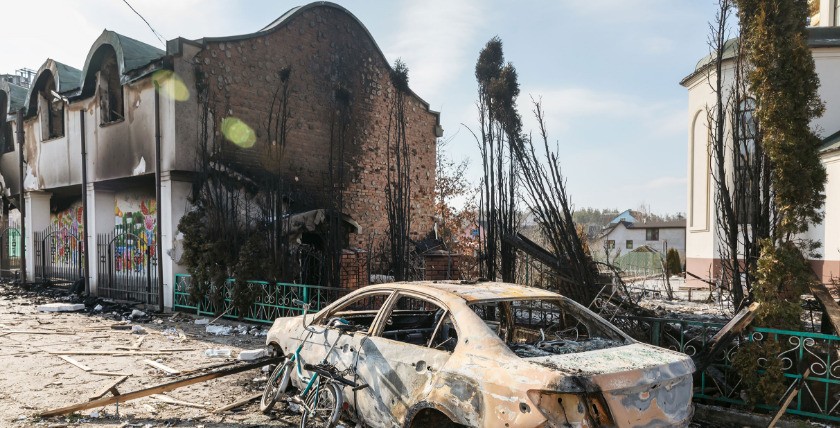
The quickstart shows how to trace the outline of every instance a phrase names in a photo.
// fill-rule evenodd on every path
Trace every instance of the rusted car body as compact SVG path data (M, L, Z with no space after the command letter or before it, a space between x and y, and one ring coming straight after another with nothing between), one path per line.
M353 368L355 380L370 387L357 391L345 390L350 416L371 427L469 426L482 427L510 427L687 426L694 410L691 403L693 363L686 355L636 342L587 309L559 295L544 290L503 283L470 284L417 282L373 285L355 291L308 318L306 322L323 330L309 339L299 355L306 361L318 363L337 339L338 344L326 359L340 369ZM266 342L288 356L307 335L300 317L276 319ZM341 335L326 324L332 317L340 317L360 327L356 333Z

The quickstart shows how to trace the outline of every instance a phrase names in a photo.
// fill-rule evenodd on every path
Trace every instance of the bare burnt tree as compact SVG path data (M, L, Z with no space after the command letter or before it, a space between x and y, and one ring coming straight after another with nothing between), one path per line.
M540 156L531 137L521 139L521 143L515 145L515 155L521 167L519 171L525 192L525 202L529 210L535 217L554 256L566 264L566 274L574 281L560 280L558 286L560 293L584 305L589 305L599 292L597 281L597 269L590 256L586 253L585 248L572 217L573 211L569 197L566 191L566 180L562 173L558 154L549 147L544 115L540 101L532 99L534 108L533 112L538 124L541 142L541 149L546 155Z
M411 263L410 262L411 198L410 153L406 133L405 97L408 92L408 70L405 64L399 59L395 62L391 75L391 81L395 89L391 102L386 143L387 147L386 206L388 217L390 249L392 269L395 280L400 281L409 279Z
M330 149L328 167L330 187L330 203L326 236L322 237L325 245L321 276L328 280L328 285L335 287L339 286L341 278L340 264L342 251L346 245L343 239L343 230L342 215L344 208L344 192L347 178L346 161L345 157L347 145L351 139L352 107L352 94L345 83L343 69L339 67L337 83L334 91L332 115L330 122Z
M288 217L291 198L289 190L284 185L279 169L284 156L289 130L288 124L291 117L290 98L292 88L290 83L292 69L287 66L278 71L276 78L277 84L272 96L265 127L268 143L266 149L272 166L278 169L266 175L263 185L265 196L263 207L264 211L264 217L270 228L269 251L272 258L273 265L279 268L278 278L287 281L291 280L289 273L293 271L288 242L283 235L283 231L288 229Z
M719 0L715 19L710 25L709 47L711 60L707 80L715 96L715 103L705 109L710 132L709 154L714 184L715 212L721 269L719 273L721 284L730 290L732 302L736 309L748 301L748 294L751 289L760 249L759 241L773 235L776 213L770 181L770 161L763 149L762 134L754 117L756 101L749 96L747 78L749 62L738 38L731 38L729 27L733 25L734 9L733 0ZM727 81L726 61L731 61L733 68L732 77Z
M516 99L519 93L518 75L512 64L505 64L501 40L495 36L486 45L479 55L475 70L479 88L477 105L480 125L480 137L477 136L483 166L479 212L479 222L484 228L484 238L481 243L482 277L495 280L500 274L502 281L513 282L515 278L516 250L511 244L502 241L502 236L515 235L519 224L516 209L517 173L518 167L513 147L521 136L521 119L516 109Z

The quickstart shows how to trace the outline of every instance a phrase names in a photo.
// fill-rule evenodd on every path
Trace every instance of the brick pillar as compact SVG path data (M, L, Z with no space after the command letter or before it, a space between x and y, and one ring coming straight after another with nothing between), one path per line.
M424 254L424 262L425 266L424 273L424 279L429 281L442 280L456 280L460 279L459 263L460 255L455 253L451 253L441 250L439 251L434 251Z
M350 289L354 289L369 285L369 278L367 270L367 252L360 249L343 249L340 260L340 287Z

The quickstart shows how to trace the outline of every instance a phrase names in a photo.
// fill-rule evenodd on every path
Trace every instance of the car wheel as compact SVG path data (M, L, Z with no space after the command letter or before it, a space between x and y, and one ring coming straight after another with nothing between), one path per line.
M291 360L287 359L276 367L269 377L264 390L260 403L260 410L264 413L268 413L272 409L278 398L287 388L289 383L293 364Z
M421 428L425 427L444 428L457 428L463 426L455 423L444 414L433 409L424 409L417 414L411 421L411 428Z

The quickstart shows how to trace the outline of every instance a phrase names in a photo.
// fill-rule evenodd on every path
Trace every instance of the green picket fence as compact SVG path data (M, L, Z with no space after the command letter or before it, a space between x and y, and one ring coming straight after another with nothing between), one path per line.
M301 307L295 304L294 300L306 301L311 305L310 312L319 310L352 290L345 289L310 285L268 282L264 281L247 281L249 292L255 293L256 297L254 302L245 314L240 314L238 310L232 307L232 302L234 279L228 279L224 284L224 299L221 307L217 307L207 295L202 301L196 303L190 302L190 288L192 284L192 276L185 274L176 274L173 293L173 309L185 311L208 316L225 312L225 317L263 323L272 323L276 318L299 315L304 311Z
M754 328L730 343L716 355L710 370L695 374L695 399L707 402L749 407L741 396L742 388L741 376L732 368L732 359L742 345L748 342L774 340L781 345L782 351L775 357L781 361L788 390L778 398L780 402L802 375L805 369L809 367L811 372L787 410L787 413L823 421L840 422L840 361L838 351L840 347L840 337L825 334L764 328ZM635 317L615 317L613 322L623 330L634 335L637 340L678 351L694 356L704 348L708 340L721 328L723 324L657 318ZM779 405L758 405L758 409L773 412L778 411Z

